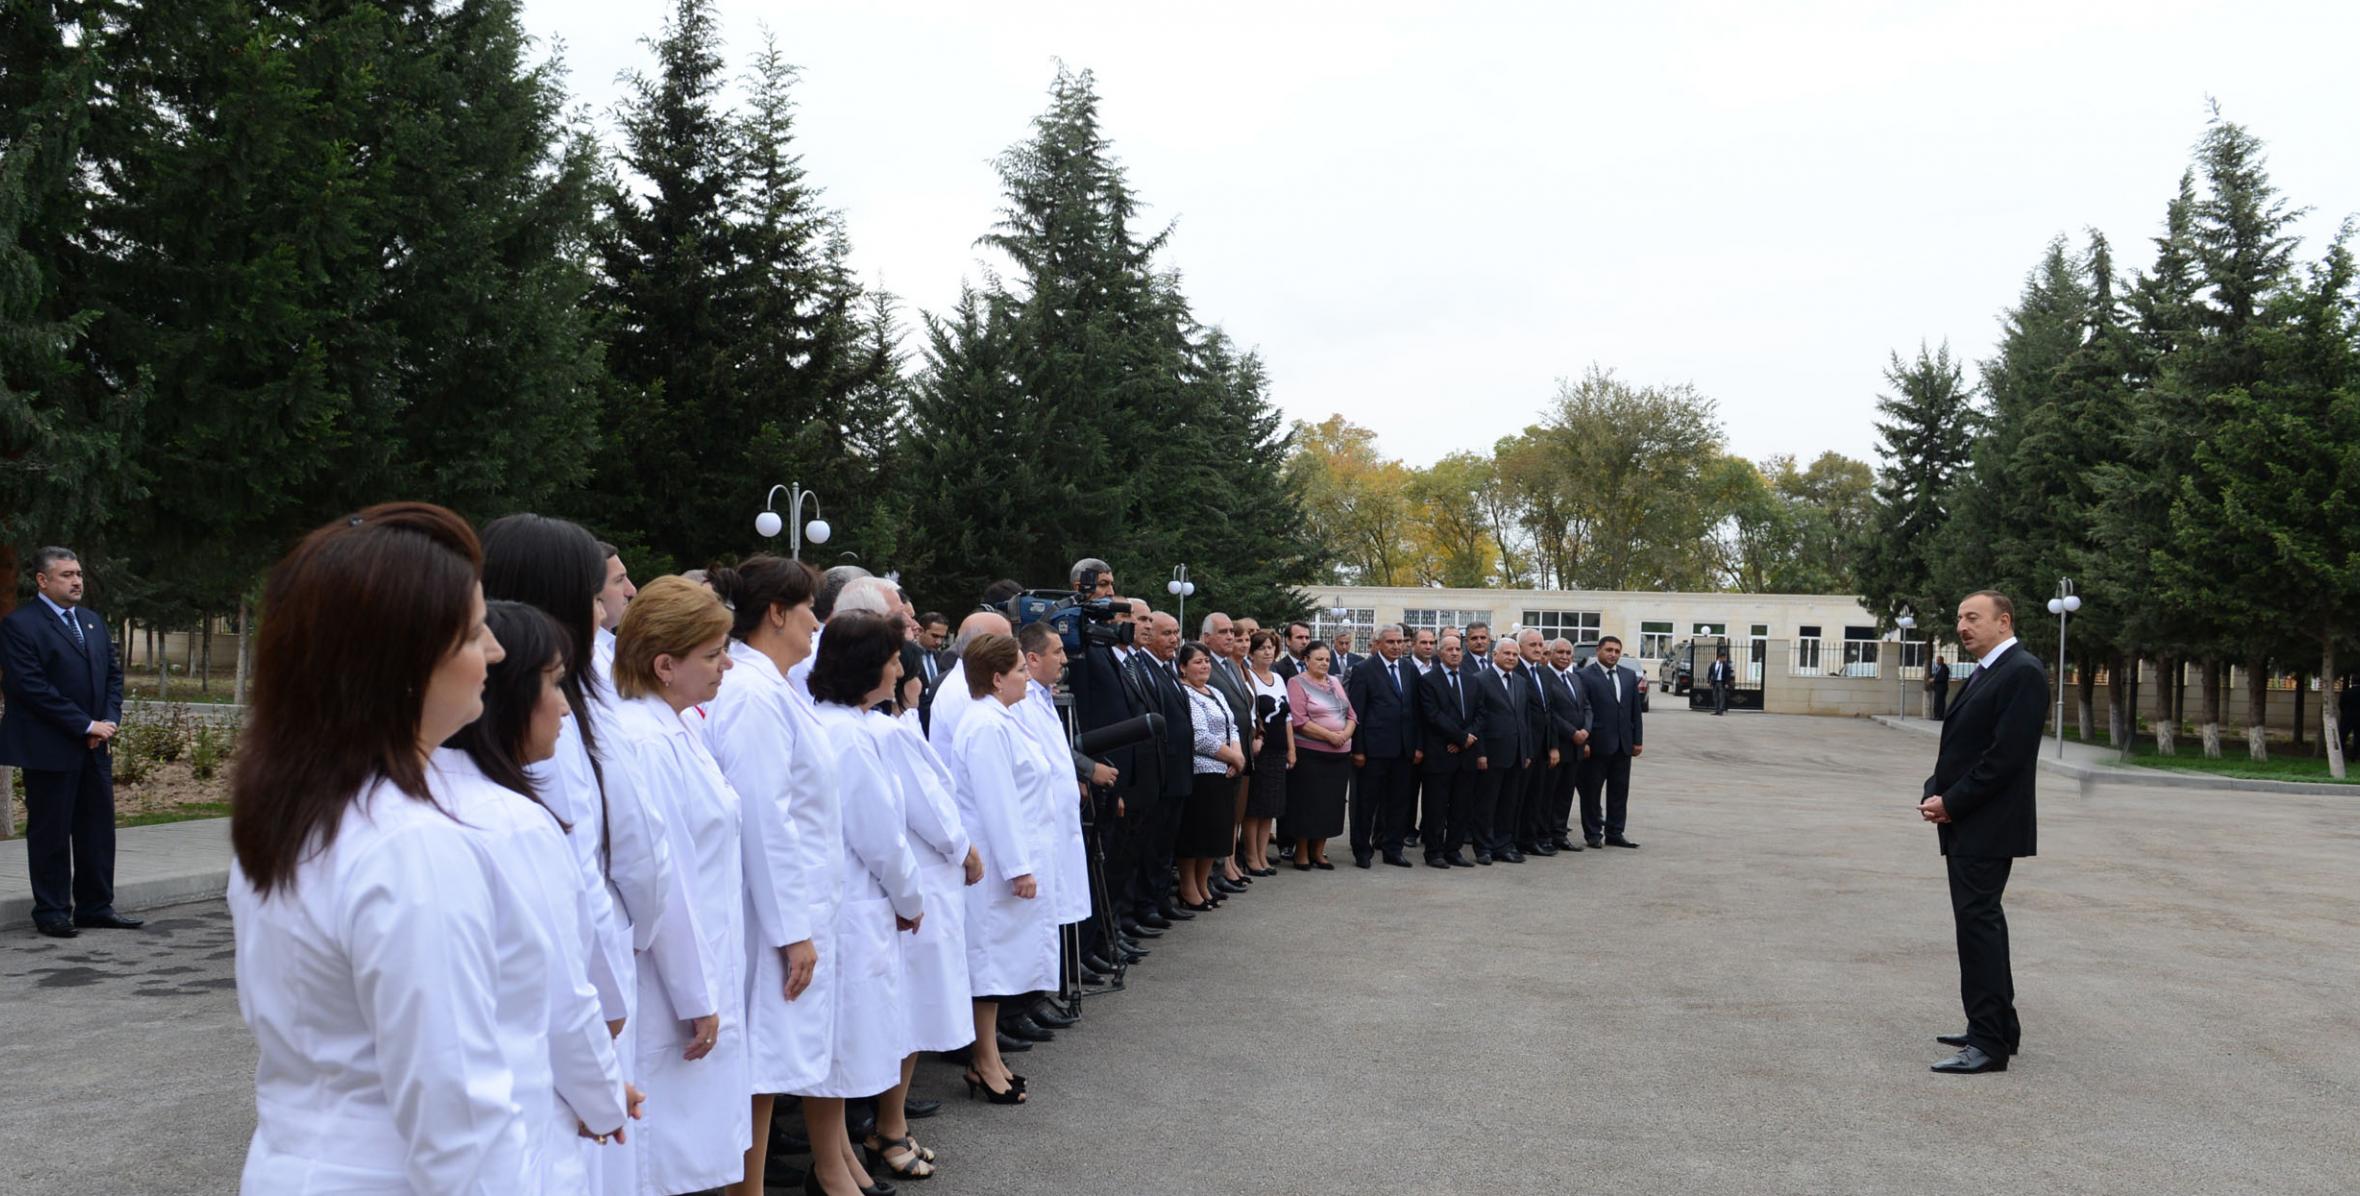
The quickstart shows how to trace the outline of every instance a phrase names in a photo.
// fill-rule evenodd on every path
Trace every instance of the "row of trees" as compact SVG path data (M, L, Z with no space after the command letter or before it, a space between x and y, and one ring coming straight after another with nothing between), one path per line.
M2092 733L2094 680L2101 668L2115 678L2109 733L2118 745L2132 737L2138 663L2157 664L2163 709L2180 708L2179 678L2191 666L2200 686L2203 751L2220 755L2224 683L2233 664L2249 678L2249 752L2263 759L2267 679L2276 672L2336 680L2360 623L2360 338L2349 222L2311 262L2299 262L2293 209L2269 182L2262 141L2216 114L2165 213L2152 267L2122 275L2103 234L2050 243L2004 320L2000 342L1973 385L1945 347L1891 365L1870 550L1860 557L1859 590L1887 623L1904 608L1947 612L1963 594L1987 585L2035 600L2019 607L2022 634L2053 643L2057 625L2037 604L2068 576L2090 600L2069 623L2067 650L2080 680L2082 729ZM2344 775L2333 701L2320 703L2332 773ZM2155 720L2160 748L2173 749L2173 719Z
M1421 470L1379 454L1373 433L1338 416L1296 428L1289 470L1298 481L1317 537L1335 553L1334 580L1351 584L1639 590L1649 589L1827 593L1848 590L1872 504L1869 466L1829 451L1805 466L1786 456L1755 463L1729 454L1714 402L1687 386L1641 386L1595 367L1578 380L1561 381L1540 422L1498 442L1489 453L1456 452Z
M1053 586L1076 555L1101 554L1134 579L1188 560L1202 590L1240 608L1283 614L1321 559L1281 465L1286 442L1258 359L1194 317L1099 125L1091 76L1061 71L1031 135L1000 158L1006 207L982 241L1006 262L915 335L891 299L855 278L845 228L798 156L793 66L768 38L732 73L709 0L678 0L603 144L570 108L560 67L534 60L513 1L249 4L236 0L8 0L0 10L0 543L71 542L88 556L110 612L175 626L241 606L263 568L303 529L372 500L426 496L480 517L529 508L574 516L628 549L641 572L694 565L760 547L751 519L771 483L799 480L821 491L836 534L825 554L907 574L916 598L955 609L1001 574Z

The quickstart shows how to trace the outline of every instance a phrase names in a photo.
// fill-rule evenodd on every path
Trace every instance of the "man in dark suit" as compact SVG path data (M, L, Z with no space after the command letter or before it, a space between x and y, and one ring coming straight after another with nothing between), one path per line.
M1950 695L1949 690L1951 670L1941 655L1936 655L1928 672L1926 687L1930 695L1931 705L1930 716L1933 721L1940 721L1944 719Z
M2033 856L2036 848L2035 780L2042 725L2048 699L2047 674L2038 660L2016 642L2011 600L1995 591L1980 591L1960 602L1956 632L1963 652L1978 657L1978 666L1942 728L1935 771L1925 782L1918 812L1937 827L1940 846L1946 858L1967 1026L1965 1034L1937 1036L1941 1043L1959 1048L1957 1054L1932 1066L1935 1072L1966 1074L2005 1070L2020 1041L2002 896L2015 858Z
M1532 755L1525 739L1526 729L1523 687L1514 672L1520 656L1512 640L1500 640L1490 662L1479 664L1470 655L1465 666L1469 687L1475 698L1475 731L1479 737L1475 794L1467 826L1452 825L1452 849L1472 842L1477 865L1490 865L1496 857L1493 846L1500 837L1497 821L1507 787L1515 782Z
M1725 715L1734 678L1732 666L1726 649L1721 649L1716 654L1714 661L1708 666L1707 681L1710 684L1715 716Z
M1161 780L1150 811L1142 823L1141 865L1136 892L1141 903L1164 921L1185 921L1196 915L1180 907L1176 897L1175 849L1180 819L1193 783L1193 715L1173 665L1180 641L1177 619L1166 612L1152 612L1138 633L1141 650L1132 654L1129 662L1145 695L1165 720L1165 731L1155 745ZM1141 755L1149 755L1149 745L1141 745Z
M49 546L34 553L35 597L0 620L0 690L6 701L0 720L0 762L23 770L27 811L26 838L35 927L45 936L71 938L82 928L136 928L143 920L121 916L113 909L114 823L110 745L121 719L122 675L103 619L79 606L85 589L81 564L71 550Z
M1548 645L1549 664L1540 674L1549 694L1551 724L1559 762L1550 769L1541 816L1535 831L1535 842L1558 852L1579 852L1584 847L1572 840L1570 832L1579 774L1586 755L1592 717L1586 691L1573 671L1575 648L1569 639L1557 638Z
M1457 848L1472 812L1479 741L1475 731L1476 699L1463 668L1464 656L1461 638L1453 634L1442 638L1437 665L1420 680L1423 803L1420 843L1429 867L1474 866Z
M1351 652L1354 635L1350 630L1336 632L1331 640L1332 658L1332 673L1340 680L1349 680L1350 672L1369 659L1368 655Z
M1291 679L1302 671L1302 657L1308 650L1313 639L1313 630L1309 624L1297 621L1287 624L1284 634L1284 650L1273 666L1274 673L1281 677Z
M1398 625L1378 626L1372 639L1373 654L1345 680L1346 697L1359 715L1351 751L1356 773L1350 804L1350 838L1356 866L1366 869L1379 849L1388 865L1411 867L1403 851L1414 800L1415 771L1422 758L1419 730L1417 673L1402 657L1406 641Z
M1617 636L1602 637L1590 668L1578 670L1593 714L1589 750L1579 781L1584 838L1591 849L1608 845L1636 849L1639 845L1625 836L1631 765L1643 751L1642 716L1636 671L1619 664L1622 644Z
M1539 674L1546 661L1542 635L1536 630L1526 629L1514 635L1517 657L1507 680L1520 693L1524 723L1523 737L1527 758L1512 776L1503 779L1499 805L1494 816L1493 858L1510 863L1523 863L1532 845L1531 832L1536 807L1543 802L1549 771L1556 756L1546 693Z

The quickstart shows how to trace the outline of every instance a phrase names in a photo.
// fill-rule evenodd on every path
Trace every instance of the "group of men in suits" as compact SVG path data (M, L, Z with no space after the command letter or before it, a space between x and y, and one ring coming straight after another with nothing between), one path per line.
M1637 673L1619 663L1620 639L1604 637L1593 660L1577 668L1573 643L1528 629L1495 644L1488 624L1476 623L1462 632L1419 630L1413 637L1396 624L1377 628L1370 653L1343 678L1357 717L1349 830L1356 865L1366 868L1380 855L1387 864L1409 867L1406 850L1415 844L1431 868L1476 867L1607 846L1637 848L1625 833L1632 760L1644 750ZM1573 838L1573 810L1579 794L1581 842Z
M81 928L136 929L143 921L118 914L113 907L114 825L111 747L122 717L122 673L103 619L81 606L85 585L81 563L71 550L49 546L34 553L35 596L0 620L0 693L6 700L0 716L0 763L22 770L27 810L26 837L36 930L51 937L74 937Z

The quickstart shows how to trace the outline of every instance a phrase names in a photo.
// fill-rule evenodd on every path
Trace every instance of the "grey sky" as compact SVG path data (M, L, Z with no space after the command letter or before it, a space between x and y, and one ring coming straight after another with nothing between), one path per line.
M730 68L741 71L765 22L801 70L800 127L806 167L847 219L861 276L928 310L942 310L986 259L974 245L998 209L991 156L1027 134L1058 60L1097 72L1104 124L1153 223L1178 222L1164 264L1181 270L1198 315L1263 353L1287 415L1315 420L1337 411L1378 431L1383 450L1419 465L1534 422L1558 378L1600 362L1636 382L1691 382L1718 401L1736 453L1873 456L1872 407L1888 351L1943 340L1979 358L2049 236L2097 227L2113 239L2122 267L2141 265L2213 97L2270 143L2272 177L2293 202L2315 208L2302 226L2308 258L2360 202L2360 155L2354 148L2360 6L2338 3L2020 3L1580 5L996 4L723 3ZM524 17L536 36L562 38L574 93L604 112L619 95L618 70L653 67L641 45L671 6L663 0L528 0Z

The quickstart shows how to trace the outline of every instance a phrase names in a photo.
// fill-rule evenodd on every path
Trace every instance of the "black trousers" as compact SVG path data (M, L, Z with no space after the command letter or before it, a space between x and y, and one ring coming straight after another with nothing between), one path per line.
M2008 857L1947 856L1949 887L1954 916L1961 980L1961 993L1970 1043L2002 1061L2021 1039L2015 1004L2007 925L2001 899L2014 862Z
M1548 770L1542 813L1536 824L1535 835L1536 841L1545 843L1570 838L1574 804L1582 765L1581 746L1567 742L1560 747L1560 763Z
M1380 850L1389 855L1402 852L1414 800L1415 769L1409 757L1368 757L1357 771L1349 800L1349 830L1351 847L1356 860L1366 858Z
M1931 720L1942 721L1945 717L1949 696L1949 686L1945 684L1931 687Z
M1712 683L1712 688L1714 711L1717 715L1726 713L1730 696L1731 684L1725 681Z
M1448 854L1458 846L1461 821L1470 815L1477 775L1471 766L1444 772L1426 772L1421 776L1422 804L1420 830L1420 842L1423 853L1430 858Z
M111 760L104 751L86 751L80 766L69 770L22 770L26 790L28 871L33 893L33 916L36 923L67 920L76 914L97 915L112 912L115 839Z
M1545 756L1539 760L1507 770L1501 783L1500 794L1493 813L1490 849L1495 855L1515 847L1523 832L1526 809L1533 799L1536 783L1546 767Z
M1582 766L1579 783L1583 831L1586 839L1593 840L1603 837L1622 837L1625 830L1632 759L1627 752L1612 754L1594 753Z
M1456 851L1471 844L1478 853L1489 856L1492 852L1494 820L1507 782L1517 771L1514 766L1494 766L1475 771L1464 819L1454 814L1450 826L1450 849Z

